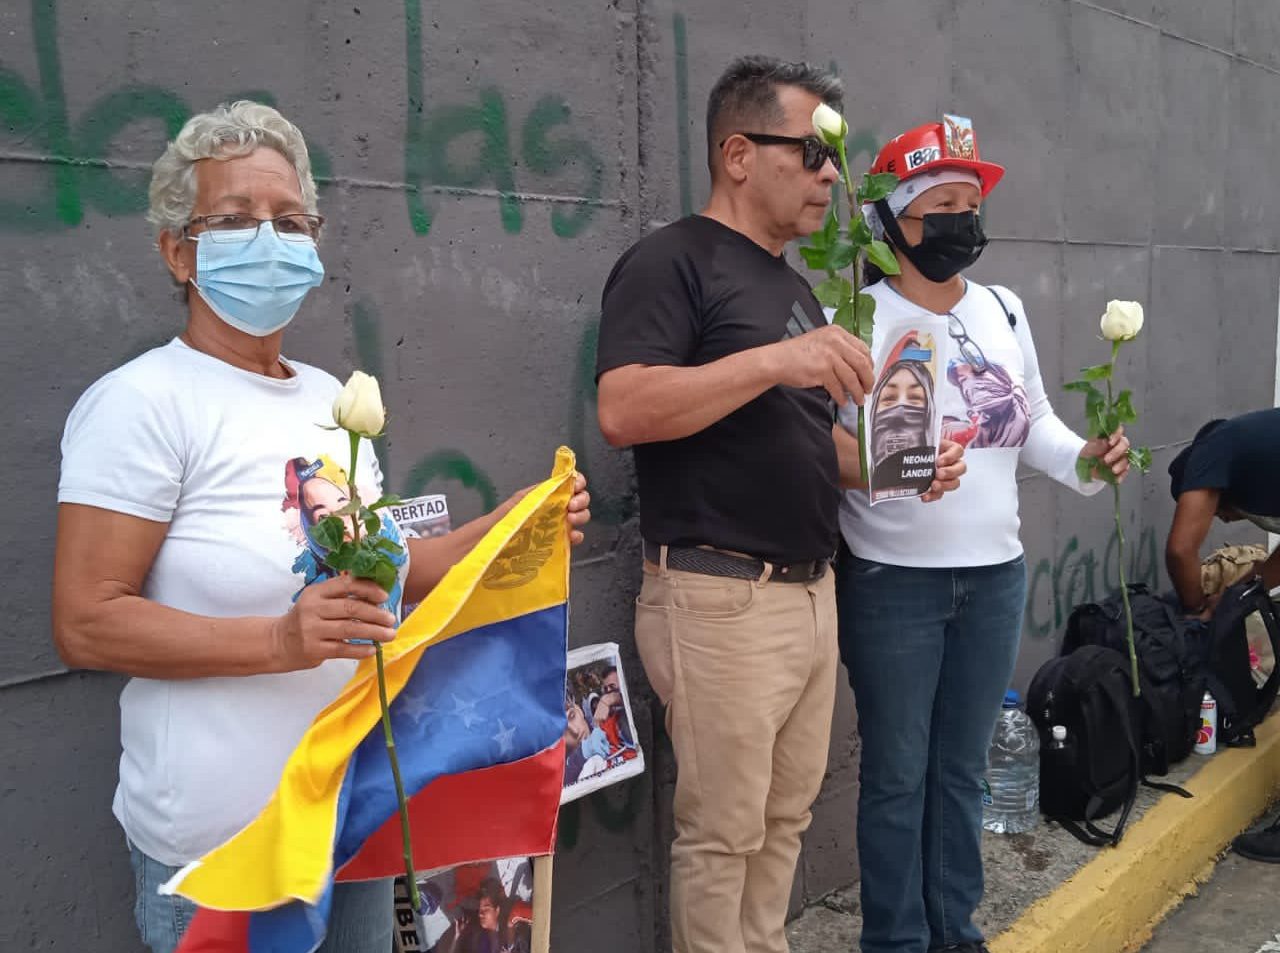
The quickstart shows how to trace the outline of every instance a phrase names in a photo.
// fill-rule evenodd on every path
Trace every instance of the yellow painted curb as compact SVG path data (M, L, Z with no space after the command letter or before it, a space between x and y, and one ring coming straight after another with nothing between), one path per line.
M1116 953L1137 948L1149 938L1151 929L1177 902L1194 890L1231 839L1265 811L1280 789L1280 716L1273 716L1257 728L1257 748L1220 750L1183 786L1195 796L1191 800L1167 794L1128 829L1119 848L1101 848L1096 857L1049 895L1034 903L1016 922L989 943L992 953Z

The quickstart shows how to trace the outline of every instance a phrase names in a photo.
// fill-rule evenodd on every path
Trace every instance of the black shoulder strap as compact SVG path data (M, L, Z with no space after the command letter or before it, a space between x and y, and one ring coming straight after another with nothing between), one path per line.
M1003 311L1005 312L1010 328L1016 328L1017 320L1013 312L1008 308L1000 295L996 292L994 288L990 286L986 286L995 298Z

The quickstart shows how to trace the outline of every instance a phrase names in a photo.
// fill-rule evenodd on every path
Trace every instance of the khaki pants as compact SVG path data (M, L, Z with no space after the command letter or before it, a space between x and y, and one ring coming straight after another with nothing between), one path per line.
M676 834L671 861L671 916L674 953L787 953L784 925L803 831L808 827L827 764L838 657L833 573L809 585L733 579L672 570L647 563L636 611L636 643L650 682L666 707L666 724L674 746L678 770L674 807Z

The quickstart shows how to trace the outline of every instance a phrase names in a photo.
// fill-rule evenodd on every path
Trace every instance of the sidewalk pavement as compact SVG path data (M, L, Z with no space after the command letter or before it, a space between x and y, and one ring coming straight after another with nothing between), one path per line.
M1230 837L1250 824L1280 790L1280 715L1259 727L1259 748L1223 751L1209 758L1193 755L1160 780L1183 784L1200 795L1191 801L1142 787L1125 840L1119 848L1099 850L1082 844L1058 826L1044 821L1030 833L1015 835L983 834L986 896L975 918L997 953L1069 953L1069 948L1095 953L1113 953L1136 948L1150 935L1151 927L1204 878ZM860 924L856 886L834 893L804 911L787 929L792 953L854 952ZM1277 904L1274 925L1265 915L1257 923L1280 931L1280 908ZM1244 944L1229 949L1250 953L1259 947ZM1180 953L1179 947L1151 948L1158 953Z
M1280 953L1280 866L1250 861L1228 852L1217 866L1211 879L1204 884L1195 895L1188 897L1154 932L1152 939L1142 950L1149 953ZM1273 815L1260 824L1275 819Z

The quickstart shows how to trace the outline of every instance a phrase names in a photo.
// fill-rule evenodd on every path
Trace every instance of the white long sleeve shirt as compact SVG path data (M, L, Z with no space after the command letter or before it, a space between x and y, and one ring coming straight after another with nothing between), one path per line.
M900 566L933 568L995 565L1015 559L1022 553L1016 474L1019 461L1088 496L1103 488L1102 481L1079 482L1074 466L1086 441L1065 425L1053 411L1046 394L1029 325L1020 298L1002 285L994 288L1016 319L1013 327L991 288L970 281L962 299L951 309L970 339L980 348L989 368L982 374L974 373L952 337L938 344L942 355L934 391L945 437L966 444L967 471L958 489L930 504L908 499L870 506L865 489L845 492L840 507L841 533L852 552L861 558ZM932 315L928 310L905 299L884 279L867 290L877 301L874 353L880 353L881 337L913 318ZM851 403L839 413L843 424L856 433L856 410Z

